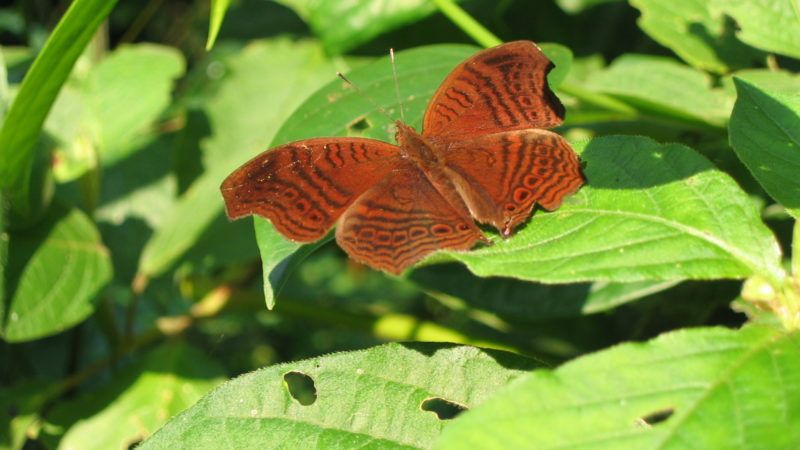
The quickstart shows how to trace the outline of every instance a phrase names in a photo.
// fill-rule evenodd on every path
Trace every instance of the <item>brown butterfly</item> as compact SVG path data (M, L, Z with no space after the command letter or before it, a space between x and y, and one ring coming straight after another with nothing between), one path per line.
M514 41L478 53L454 68L428 104L421 134L397 120L396 145L371 139L351 137L313 138L285 144L262 153L233 172L220 186L230 220L255 214L269 219L279 232L295 242L313 242L323 237L337 223L336 240L351 258L396 275L438 249L467 250L479 242L490 243L473 220L494 226L503 236L509 236L519 224L526 220L537 203L549 211L558 208L564 197L577 191L584 181L577 156L563 137L543 129L562 124L564 109L547 84L546 75L554 66L536 45L529 41Z

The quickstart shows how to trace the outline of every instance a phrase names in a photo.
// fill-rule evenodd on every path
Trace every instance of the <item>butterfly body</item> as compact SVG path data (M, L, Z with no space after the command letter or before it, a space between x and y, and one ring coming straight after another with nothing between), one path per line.
M352 258L387 272L397 273L439 249L468 250L479 242L490 243L475 222L491 225L505 238L529 217L536 203L549 210L557 209L564 197L576 191L583 183L579 160L566 141L557 134L541 129L559 124L563 118L563 108L547 85L546 75L553 65L532 42L517 41L480 52L454 69L434 95L424 116L422 133L398 120L395 145L370 139L348 137L316 138L289 143L263 153L233 172L221 185L228 215L232 219L253 214L268 218L285 237L303 243L320 239L336 224L336 241Z

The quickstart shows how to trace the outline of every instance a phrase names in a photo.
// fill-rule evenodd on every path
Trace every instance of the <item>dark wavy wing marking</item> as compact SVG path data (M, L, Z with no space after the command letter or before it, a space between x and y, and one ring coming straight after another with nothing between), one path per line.
M410 165L392 173L386 180L362 195L342 216L336 230L336 238L339 245L354 259L388 272L397 274L432 253L440 249L463 250L471 249L476 241L487 241L470 217L462 217L437 191L420 170Z
M578 157L566 141L558 134L544 130L522 130L480 136L470 139L451 143L443 155L445 166L473 215L479 222L491 224L507 236L518 225L529 217L533 207L537 203L549 210L557 209L565 197L577 191L584 182Z
M563 121L564 108L547 84L547 74L554 66L535 44L529 41L518 41L504 44L481 52L468 59L454 69L442 84L429 103L423 122L423 135L427 137L440 137L483 134L521 129L548 128L558 125Z
M312 242L324 236L347 207L357 198L385 178L400 161L398 147L381 141L359 138L317 138L286 144L264 152L237 169L222 183L221 190L225 201L228 218L232 219L255 214L269 219L278 231L288 238L300 242Z

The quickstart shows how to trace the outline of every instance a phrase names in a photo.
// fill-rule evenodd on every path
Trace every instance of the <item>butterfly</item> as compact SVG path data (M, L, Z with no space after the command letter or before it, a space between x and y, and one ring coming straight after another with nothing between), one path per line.
M420 133L401 121L396 121L396 145L372 139L353 137L321 137L287 143L261 153L231 173L222 183L221 190L230 220L251 215L265 216L284 237L304 244L321 239L336 224L336 242L352 259L396 275L430 254L441 249L467 251L480 242L490 243L476 223L489 224L506 238L530 216L536 204L551 211L559 207L565 197L577 191L584 182L579 158L562 136L546 130L562 123L565 109L548 86L547 75L554 66L532 41L515 41L479 52L458 65L446 78L428 104Z

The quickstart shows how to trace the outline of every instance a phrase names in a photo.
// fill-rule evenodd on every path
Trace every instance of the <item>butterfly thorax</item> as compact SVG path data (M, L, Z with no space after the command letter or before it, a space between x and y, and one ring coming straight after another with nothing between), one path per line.
M397 120L396 124L397 128L396 139L400 149L401 156L419 169L441 195L460 213L471 222L470 209L454 183L454 181L448 173L442 160L434 144L411 127Z

